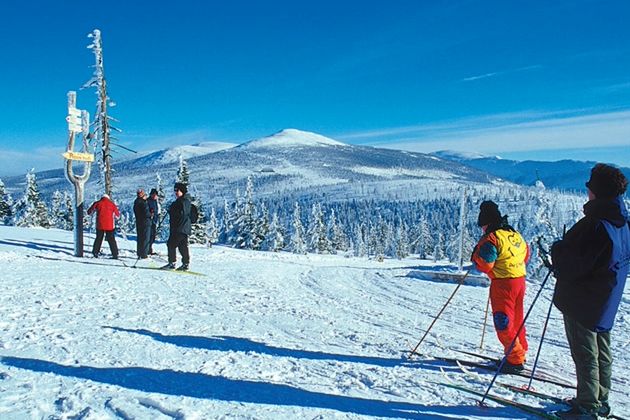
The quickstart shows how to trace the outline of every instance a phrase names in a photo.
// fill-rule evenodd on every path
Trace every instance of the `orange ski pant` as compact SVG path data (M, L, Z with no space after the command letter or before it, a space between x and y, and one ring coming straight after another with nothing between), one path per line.
M513 341L523 321L523 303L525 292L525 277L520 278L498 279L492 279L490 287L490 297L492 308L494 325L499 340L504 347L504 352L507 356L507 361L512 364L521 364L525 362L528 345L526 338L526 330L524 324L517 338L511 351L509 351Z

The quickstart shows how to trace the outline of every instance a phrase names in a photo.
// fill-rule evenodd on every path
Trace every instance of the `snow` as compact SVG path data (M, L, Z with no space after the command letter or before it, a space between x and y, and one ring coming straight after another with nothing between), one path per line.
M271 136L251 141L243 144L240 147L251 149L265 147L289 147L312 146L347 146L346 144L315 133L288 128L290 129L285 129Z
M456 179L459 177L455 174L450 172L437 170L423 169L390 168L383 168L360 166L351 167L350 170L357 173L376 176L386 178L392 178L406 176L406 177L429 178L436 180L443 180Z
M178 146L148 153L143 156L133 159L135 160L140 159L145 166L162 165L172 163L179 163L180 156L185 160L231 148L237 146L233 143L215 142L202 142L195 144Z
M0 231L0 261L3 267L0 295L0 419L52 418L59 419L162 419L253 418L257 419L462 418L534 418L514 408L477 406L473 397L437 384L447 378L483 391L491 379L490 373L468 376L457 367L430 357L454 355L453 349L475 350L479 345L488 290L482 285L464 285L441 316L411 363L400 357L415 345L454 289L456 280L440 282L422 280L419 271L443 271L444 261L435 263L416 259L375 261L334 255L300 255L193 246L191 267L205 277L124 267L121 261L73 257L72 232L1 226ZM630 416L630 315L630 297L626 291L612 336L615 359L611 404L617 415ZM559 312L553 310L538 369L575 381ZM552 290L547 286L527 322L530 341L529 366L533 362ZM491 392L544 408L559 408L552 403L496 387ZM133 265L135 242L117 238L125 264ZM573 396L570 390L535 381L536 390L563 397ZM489 325L484 353L496 355L500 347ZM532 279L528 286L527 308L538 290L540 279ZM502 375L500 381L524 386L526 379ZM142 267L162 265L162 259L139 262ZM89 250L94 236L86 233L85 246ZM155 249L166 252L162 242Z

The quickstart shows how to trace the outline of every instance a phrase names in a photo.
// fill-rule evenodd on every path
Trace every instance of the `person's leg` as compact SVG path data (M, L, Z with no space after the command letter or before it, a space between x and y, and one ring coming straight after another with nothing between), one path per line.
M524 321L524 300L526 288L526 282L524 278L521 282L516 282L514 291L516 295L515 298L515 320L514 325L517 330ZM525 353L527 353L528 349L528 342L526 336L526 327L524 324L518 336L519 341Z
M152 222L150 231L149 251L150 254L154 254L153 245L155 241L157 233L157 225L153 223Z
M599 381L600 373L599 371L597 333L589 330L567 315L564 315L564 321L567 338L576 369L577 383L577 405L581 409L590 412L596 412L600 406L599 401L600 385Z
M145 225L143 242L144 240L144 249L143 247L144 256L148 256L150 253L150 248L151 244L150 240L151 234L151 227L150 223Z
M177 234L175 233L171 233L167 242L168 256L168 262L172 264L173 264L177 261L176 252L178 246L177 241Z
M507 356L507 361L513 365L520 365L524 363L525 359L525 351L519 339L514 340L518 329L520 325L516 325L515 318L515 298L512 285L508 279L496 279L491 281L490 291L490 295L493 314L493 319L498 339L504 347L504 352Z
M115 239L115 235L113 230L105 232L105 236L107 241L113 258L118 258L118 249L117 244Z
M190 257L188 243L188 235L181 234L181 238L179 244L179 251L182 257L182 264L186 266L188 266L190 262Z
M599 353L598 352L599 374L599 401L601 405L608 404L609 393L611 388L611 381L613 360L610 343L610 332L606 332L604 333L597 333L597 342Z
M92 253L96 258L99 255L102 244L104 234L104 230L98 230L97 228L95 240L92 249Z
M136 253L138 258L142 258L147 256L143 255L144 249L144 238L145 236L144 225L136 221Z

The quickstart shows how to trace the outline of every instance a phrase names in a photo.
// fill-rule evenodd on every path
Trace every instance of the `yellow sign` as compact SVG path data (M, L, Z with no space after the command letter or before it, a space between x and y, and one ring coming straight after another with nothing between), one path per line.
M63 152L62 156L67 159L70 160L76 160L80 161L93 162L94 160L94 155L89 153L84 153L68 151L64 153Z

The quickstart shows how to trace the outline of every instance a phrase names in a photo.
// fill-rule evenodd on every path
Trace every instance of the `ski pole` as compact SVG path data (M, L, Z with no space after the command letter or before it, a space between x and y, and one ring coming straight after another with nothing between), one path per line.
M553 306L553 296L552 296L541 336L540 342L532 369L532 371L527 387L528 391L531 387L532 383L534 377L542 347L546 333L550 316ZM553 267L548 250L545 249L542 243L541 237L539 237L537 242L541 256L543 260L544 265L551 271L553 271ZM563 237L564 235L564 230L566 230L566 224L563 230Z
M502 359L488 387L478 405L484 405L485 400L489 393L503 367L507 360L507 355L512 351L521 332L536 302L544 288L546 283L550 276L552 272L551 268L542 282L541 286L534 299L515 335L515 336Z
M546 333L550 316L553 306L553 297L552 297L543 329L540 341L535 359L532 369L531 375L526 389L529 390L532 384L542 347Z
M418 348L424 340L434 325L448 305L470 272L472 270L468 270L460 280L457 286L453 292L439 312L434 319L427 330L418 343L409 354L408 359L409 359L415 354Z
M484 321L482 330L482 334L479 348L483 350L483 347L487 322L488 315L490 303L490 296L489 294L485 311Z

